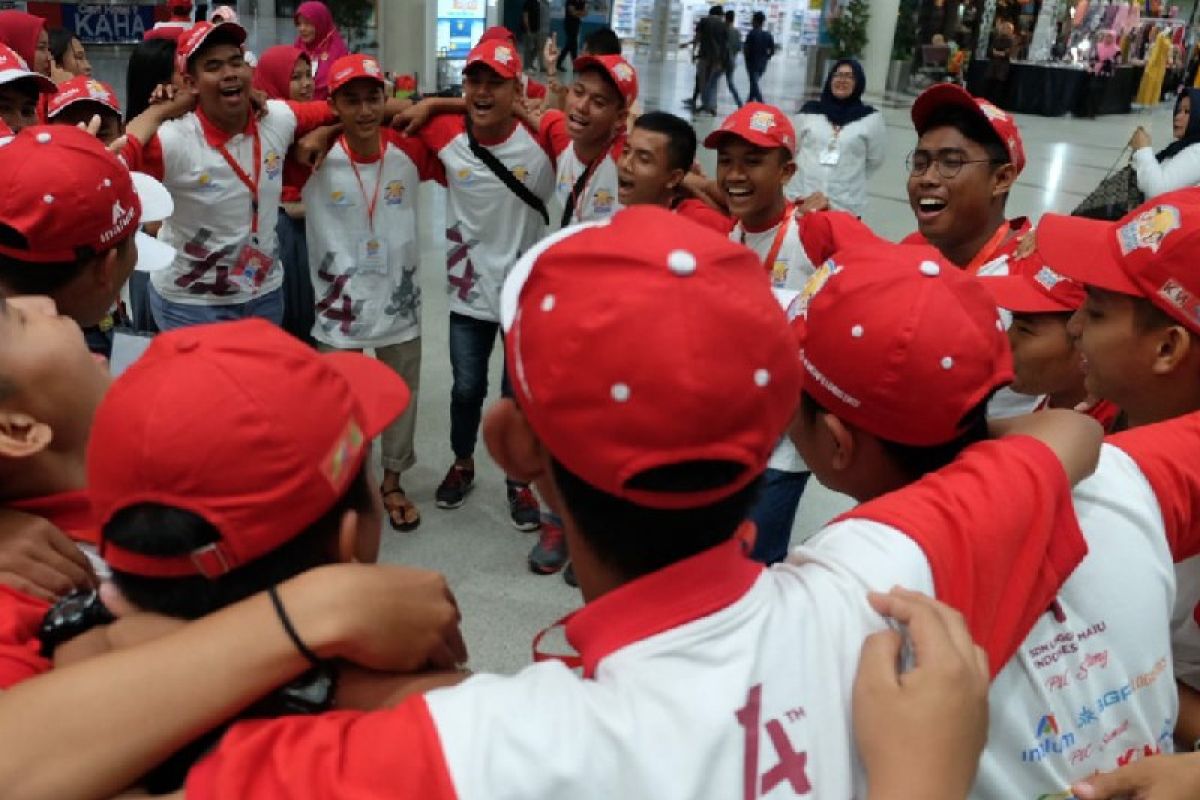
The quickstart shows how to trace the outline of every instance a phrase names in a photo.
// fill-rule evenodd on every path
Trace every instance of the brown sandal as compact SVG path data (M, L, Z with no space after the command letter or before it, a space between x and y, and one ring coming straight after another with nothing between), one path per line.
M407 497L402 489L398 485L395 489L386 490L381 486L381 498L392 528L397 531L408 532L415 530L421 524L421 516L419 510ZM398 496L399 500L389 502L389 497Z

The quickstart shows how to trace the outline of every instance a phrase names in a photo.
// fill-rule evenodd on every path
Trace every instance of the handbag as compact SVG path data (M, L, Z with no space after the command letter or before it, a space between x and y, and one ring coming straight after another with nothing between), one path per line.
M1137 185L1137 177L1131 163L1115 171L1110 170L1093 191L1086 196L1071 213L1070 215L1100 220L1113 221L1121 218L1145 201L1145 197ZM1124 148L1113 166L1120 162L1125 153Z

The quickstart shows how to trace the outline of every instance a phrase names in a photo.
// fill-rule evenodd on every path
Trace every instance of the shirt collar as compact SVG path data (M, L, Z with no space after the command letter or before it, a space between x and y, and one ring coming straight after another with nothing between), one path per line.
M235 136L240 134L231 134L217 126L205 115L201 108L197 107L195 113L199 120L204 137L207 143L215 149L223 147ZM247 125L240 135L253 135L257 129L256 115L252 111L248 116Z
M15 501L6 504L7 508L41 517L47 520L75 540L97 545L99 544L99 531L96 525L87 491L75 490Z
M609 655L627 646L710 615L731 605L747 593L765 568L748 557L747 535L754 529L747 523L728 541L624 585L589 603L569 618L565 628L566 638L581 656L585 677L593 677L598 664Z

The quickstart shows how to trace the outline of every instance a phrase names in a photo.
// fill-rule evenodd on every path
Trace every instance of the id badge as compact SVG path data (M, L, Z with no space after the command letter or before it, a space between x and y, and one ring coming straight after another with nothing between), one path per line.
M819 159L819 165L836 166L840 160L840 151L836 145L831 142L831 145L822 150Z
M247 244L242 247L237 260L231 272L231 277L240 284L255 291L262 286L270 272L273 265L273 259L251 244Z
M781 289L786 287L788 274L788 261L776 261L772 267L771 274L772 287L776 289Z
M380 237L371 236L362 240L358 247L357 267L360 274L385 274L389 272L388 252L386 244Z

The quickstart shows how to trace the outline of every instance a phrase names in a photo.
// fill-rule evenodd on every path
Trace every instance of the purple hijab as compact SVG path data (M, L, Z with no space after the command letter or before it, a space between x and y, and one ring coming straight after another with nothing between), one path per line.
M294 46L307 54L316 69L314 76L315 82L314 100L328 100L329 92L329 74L334 61L350 52L336 27L331 13L327 6L318 0L309 0L300 5L295 14L296 19L302 17L312 24L316 30L314 41L308 45L298 36Z

